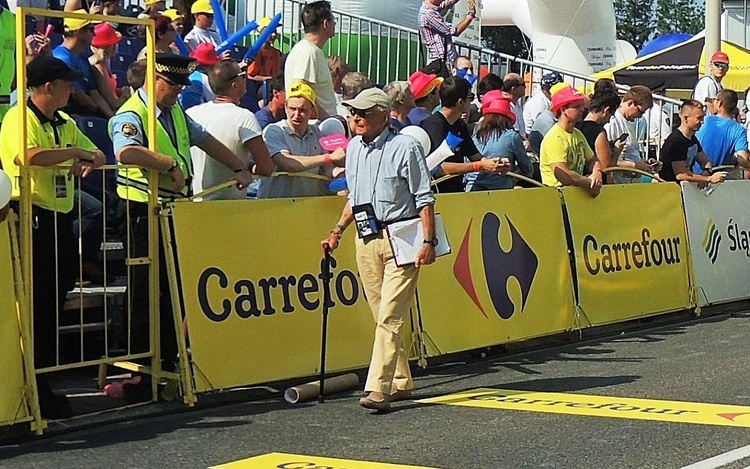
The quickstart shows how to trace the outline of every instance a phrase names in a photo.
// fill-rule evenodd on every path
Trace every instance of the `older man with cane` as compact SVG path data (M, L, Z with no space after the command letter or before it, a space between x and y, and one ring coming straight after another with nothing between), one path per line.
M346 228L354 221L358 237L355 242L357 265L376 325L374 347L365 389L368 394L358 402L361 406L382 412L390 411L392 401L409 398L413 384L408 362L408 352L402 337L402 328L416 290L419 266L434 263L437 240L435 236L434 195L430 188L430 177L424 158L416 140L393 132L388 128L391 106L390 98L381 90L372 88L363 91L353 99L342 103L351 109L355 136L347 147L346 166L347 182L349 190L348 200L336 225L322 242L324 250L335 250ZM424 241L413 264L398 266L385 231L386 226L395 222L420 217L422 222Z

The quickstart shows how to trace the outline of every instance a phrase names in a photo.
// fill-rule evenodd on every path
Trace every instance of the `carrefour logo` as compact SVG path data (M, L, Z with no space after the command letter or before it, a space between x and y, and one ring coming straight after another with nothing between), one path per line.
M705 236L702 245L712 264L717 261L722 238L717 227L713 220L709 219Z
M515 312L524 310L539 264L538 257L507 216L504 217L511 236L511 241L508 251L501 246L499 236L502 221L493 213L486 213L482 219L481 234L482 262L487 285L492 303L498 316L503 319L510 319ZM471 272L469 250L472 223L470 221L454 264L454 275L464 290L481 312L488 317L484 307L477 295ZM512 277L519 282L521 293L521 303L519 308L512 302L507 290L508 280Z

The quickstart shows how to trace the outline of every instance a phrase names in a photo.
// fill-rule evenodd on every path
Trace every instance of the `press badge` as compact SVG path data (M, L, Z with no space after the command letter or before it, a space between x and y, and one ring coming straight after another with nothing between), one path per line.
M380 230L378 222L375 214L373 205L369 203L353 206L352 209L358 235L360 239L366 239L378 234Z
M54 176L55 188L55 192L56 198L67 198L67 178L65 174L60 174L56 173Z

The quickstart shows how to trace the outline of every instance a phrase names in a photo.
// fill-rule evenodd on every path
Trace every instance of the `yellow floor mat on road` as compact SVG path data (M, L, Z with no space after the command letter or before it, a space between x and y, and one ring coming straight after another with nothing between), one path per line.
M212 469L316 469L320 468L331 469L437 469L425 467L401 464L372 462L294 454L280 453L270 453L212 467Z
M727 426L750 427L750 407L745 406L691 402L574 394L480 388L453 394L419 400L417 403L442 404L490 409L515 410L561 414L662 421L670 422Z

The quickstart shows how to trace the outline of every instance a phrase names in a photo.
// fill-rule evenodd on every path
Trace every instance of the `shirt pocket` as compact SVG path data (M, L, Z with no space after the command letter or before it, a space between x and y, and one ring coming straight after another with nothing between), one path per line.
M377 201L388 204L394 204L397 202L397 198L399 182L399 176L385 176L382 180L377 189Z

